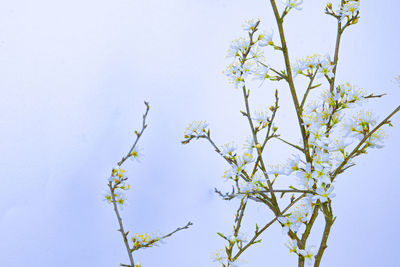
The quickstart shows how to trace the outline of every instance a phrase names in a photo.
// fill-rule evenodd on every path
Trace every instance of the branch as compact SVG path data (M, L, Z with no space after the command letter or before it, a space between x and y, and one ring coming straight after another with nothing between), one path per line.
M269 227L276 221L278 217L276 217L269 222L262 228L260 230L256 230L255 234L251 240L241 249L237 252L237 254L233 257L233 261L237 260L240 255L248 248L253 244L257 243L256 239ZM282 212L282 214L283 214L289 210L293 205L305 196L307 195L305 193L303 194L297 198L286 207Z
M274 137L277 139L297 149L304 153L304 149L287 141L285 141L285 140L278 137Z
M120 231L123 238L124 243L129 256L131 266L135 266L133 258L131 251L131 249L129 245L127 237L128 233L126 233L123 226L122 219L120 216L116 202L114 190L116 189L112 187L111 182L108 185L110 189L111 193L111 196L114 209L120 228L118 231Z
M133 258L131 249L129 245L127 237L129 232L125 232L123 225L122 219L119 213L115 197L115 193L116 185L113 186L111 181L108 185L111 193L111 197L115 213L120 227L119 231L120 231L123 238L124 243L129 256L131 266L135 266ZM118 166L120 166L130 157L133 150L136 146L139 140L147 126L145 122L150 108L149 104L145 100L146 109L145 114L144 112L143 119L142 128L140 132L136 132L137 137L134 143L126 156L122 158L120 162L118 162ZM125 265L120 265L123 266Z
M214 148L216 152L220 155L231 165L236 165L237 167L237 163L236 160L232 159L229 158L222 155L221 151L218 147L212 140L209 133L203 138L207 139ZM243 170L242 169L240 176L241 177L247 182L251 180L249 177L249 175Z
M245 84L242 88L245 104L246 110L246 114L244 114L248 119L248 120L253 137L254 142L258 145L257 135L251 118L249 105L248 100L249 95L246 92L246 88ZM241 61L241 65L243 66L250 51L253 43L253 36L256 31L259 24L259 20L254 27L253 32L249 33L250 43L246 51L243 55L243 57ZM272 185L270 180L266 172L266 169L264 163L262 159L261 151L257 148L258 158L259 158L258 162L260 162L262 170L267 181L268 186L270 191L271 189L272 190ZM276 197L275 196L273 192L271 191L271 194L273 202L277 205ZM279 207L276 208L279 210Z
M278 80L283 79L287 80L287 76L285 75L283 75L283 73L278 71L271 67L266 65L262 62L257 60L257 64L258 63L264 66L264 67L268 68L273 71L273 72L279 76Z
M301 111L300 106L294 85L291 67L285 36L283 28L283 21L279 14L279 12L275 2L275 0L270 0L274 13L279 30L280 37L282 45L282 50L284 58L286 69L287 75L287 79L295 108L297 116L300 129L302 136L305 155L307 162L311 162L312 160L310 155L308 141L306 132L304 124L301 115Z
M187 229L192 225L193 225L193 223L189 221L185 226L181 227L179 227L170 233L160 238L160 240L167 238L171 236L177 232L182 230Z
M118 162L118 166L121 166L126 160L127 159L132 156L131 154L134 149L136 146L145 129L147 128L146 121L147 116L150 108L149 103L145 101L144 103L146 106L146 110L143 116L142 128L140 132L138 133L136 130L135 132L137 136L135 141L131 148L125 157L122 158L120 162Z
M332 226L335 220L334 218L333 220L332 210L330 206L330 201L329 204L325 203L324 202L323 208L323 212L325 216L325 226L323 234L319 248L317 255L315 256L315 260L314 267L319 267L324 252L327 247L327 242L330 232Z
M320 66L318 65L316 68L315 73L311 76L309 84L303 97L302 101L300 105L300 109L302 115L303 114L303 110L305 103L307 97L309 93L313 88L312 84L318 72Z
M311 232L311 230L313 226L318 215L319 206L314 206L314 209L311 217L309 222L306 224L306 228L303 234L302 235L300 244L298 244L299 248L300 249L304 249L306 245L307 240ZM305 260L304 257L299 256L298 259L298 267L304 267Z
M391 113L380 123L371 131L366 135L365 136L352 151L344 160L341 164L331 175L331 180L333 181L337 175L344 171L341 169L348 163L351 158L353 158L358 151L359 149L365 142L370 137L381 127L386 124L390 123L389 119L394 115L400 110L400 105Z
M246 210L247 202L246 197L244 197L241 201L240 205L236 213L235 220L235 225L233 226L234 230L234 237L236 238L238 235L241 225L241 224L244 214L245 208ZM228 258L228 260L231 262L235 260L232 260L232 253L235 243L236 242L231 242L230 240L226 240L229 242L229 247L225 247L225 250L227 254Z
M329 80L330 86L330 92L333 92L335 83L336 73L338 59L339 53L340 42L343 31L342 30L342 25L341 20L338 16L337 18L338 22L337 27L337 32L335 48L334 60L333 62L334 66L332 71L333 73L333 78ZM345 0L341 0L341 8L343 7Z
M271 137L270 135L271 127L272 127L276 114L279 107L279 103L278 90L276 90L275 93L275 104L273 108L273 112L272 114L270 123L269 123L265 139L260 149L260 152L256 160L253 171L252 172L252 176L254 175L257 169L258 164L260 160L260 158L263 152L267 142L275 135L273 133Z

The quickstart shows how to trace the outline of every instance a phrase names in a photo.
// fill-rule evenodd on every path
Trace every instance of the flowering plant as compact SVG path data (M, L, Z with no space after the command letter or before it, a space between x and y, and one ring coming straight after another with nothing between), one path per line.
M177 229L167 234L154 235L144 234L136 234L131 237L131 243L128 237L130 231L125 231L119 209L123 207L126 203L125 191L129 190L130 186L127 182L128 178L126 175L126 171L122 167L123 164L128 158L134 161L138 161L141 155L137 146L138 142L144 131L147 127L146 120L150 107L148 103L144 102L146 106L146 110L143 116L142 128L139 132L135 130L136 139L126 156L123 157L112 170L109 178L108 179L108 191L105 195L105 200L112 205L120 227L118 230L121 234L130 260L130 264L120 264L121 266L130 267L142 267L141 263L135 264L133 256L134 251L144 248L148 248L158 244L161 241L171 236L177 232L188 228L193 224L189 221L185 226L177 228Z
M225 200L238 199L240 203L236 213L232 234L217 233L227 242L225 249L215 254L214 259L224 267L237 266L242 262L239 257L251 246L261 242L260 235L274 223L281 224L284 233L288 237L287 248L298 257L298 266L302 266L306 263L316 266L320 265L335 218L332 205L335 181L340 174L355 165L354 160L372 149L383 147L384 134L382 127L386 125L392 126L390 120L400 109L400 105L381 121L371 112L359 108L369 100L382 97L383 95L369 94L349 83L336 83L336 77L341 37L347 28L357 23L360 17L358 0L342 0L336 10L331 2L326 5L325 13L337 20L337 34L333 59L329 56L314 55L293 63L290 59L283 25L285 17L294 10L301 10L302 0L286 0L283 8L280 12L275 0L270 0L278 28L280 43L275 42L272 33L259 32L260 19L251 19L242 26L247 36L233 41L228 51L228 55L233 61L224 72L234 87L242 91L245 110L240 112L248 122L250 134L243 150L239 150L232 142L219 147L211 137L211 132L206 121L194 121L185 131L183 143L186 144L195 139L206 139L230 166L223 176L232 182L232 191L225 193L215 190ZM275 122L279 106L278 90L275 90L275 103L263 112L253 112L250 107L250 78L263 81L285 82L289 88L294 106L301 140L298 144L283 139ZM260 227L256 224L253 236L246 236L241 230L249 200L264 204L274 214L273 218ZM279 140L295 149L298 153L289 158L286 164L275 166L268 166L265 157L265 148L270 140ZM263 50L266 46L282 53L285 68L281 70L265 62ZM319 244L315 245L307 243L317 217L322 215L324 222L324 230ZM295 77L304 76L309 81L302 98L298 97L298 87L295 82ZM296 177L297 182L290 185L286 188L277 188L277 181L283 176ZM310 92L326 86L319 98L311 99Z

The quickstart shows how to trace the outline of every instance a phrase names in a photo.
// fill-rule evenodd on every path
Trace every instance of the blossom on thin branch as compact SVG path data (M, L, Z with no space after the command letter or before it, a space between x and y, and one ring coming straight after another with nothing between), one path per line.
M148 103L144 102L146 106L146 110L143 116L142 127L140 131L135 131L136 139L129 151L116 165L111 171L111 173L107 181L108 190L104 197L107 202L112 205L119 224L119 229L117 230L121 233L125 247L129 257L130 264L120 264L121 266L130 267L142 267L141 263L135 264L133 253L135 251L144 248L148 248L158 244L161 241L169 237L179 231L189 228L193 223L189 222L184 226L180 227L168 234L160 234L156 235L152 234L139 234L137 233L130 238L128 238L129 232L125 230L121 216L120 211L126 204L126 191L130 189L130 185L126 182L128 181L127 171L121 167L128 158L139 163L142 156L142 152L138 147L138 142L147 127L146 120L150 107Z

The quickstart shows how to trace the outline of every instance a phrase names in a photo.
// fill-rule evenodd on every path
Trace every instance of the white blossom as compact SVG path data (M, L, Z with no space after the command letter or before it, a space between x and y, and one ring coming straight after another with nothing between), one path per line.
M144 154L143 154L141 149L139 147L135 147L132 151L129 156L129 158L133 161L141 162L142 157L143 159Z
M312 199L312 200L315 204L319 199L321 203L327 202L330 199L335 197L336 195L337 194L331 192L333 191L333 186L331 186L327 189L326 189L321 186L316 189L317 196L316 194Z
M207 131L208 123L204 121L193 121L186 129L184 133L184 137L187 138L196 138L203 137L207 136Z
M295 157L294 159L290 159L286 167L285 168L285 175L289 175L294 172L300 170L299 166L300 160L300 156L298 155L294 155Z
M359 12L360 6L360 4L358 0L354 0L356 1L348 1L344 4L342 8L337 11L340 17L340 20L342 20L347 17L351 17L356 15L357 12Z
M292 239L289 239L287 243L285 245L288 249L289 247L290 252L296 253L297 254L299 250L297 243L297 241Z
M237 147L232 143L228 143L224 145L221 148L221 155L225 157L233 157L235 150L236 152Z
M306 169L304 170L302 170L296 173L296 176L299 177L299 184L304 188L308 190L308 189L312 189L314 185L314 181L313 176L312 177L313 172L311 168L311 163L307 163L306 165Z
M234 40L233 40L228 50L228 54L227 57L231 57L235 58L238 57L243 54L243 52L247 50L249 45L249 43L247 39L243 38L239 38Z
M273 32L271 29L271 32L267 33L263 32L259 34L258 40L258 44L260 47L264 47L268 45L274 45L273 40Z
M254 80L259 80L264 81L264 80L269 78L272 77L268 74L270 70L270 67L265 65L259 64L257 68L254 72Z
M246 21L242 26L243 30L246 31L250 32L255 30L255 29L257 25L258 23L259 25L260 19L256 18L258 19L251 19Z
M303 256L305 258L306 262L308 265L312 265L314 263L316 251L316 247L312 246L304 250L299 250L299 254Z
M256 111L253 116L252 119L259 124L266 125L270 124L269 123L268 111Z
M295 8L296 10L300 10L303 9L299 6L303 3L303 0L286 0L284 3L287 8Z
M298 224L297 226L295 219L290 217L278 217L278 220L281 224L283 228L282 227L282 231L285 235L286 234L291 230L295 232L297 232L298 228Z

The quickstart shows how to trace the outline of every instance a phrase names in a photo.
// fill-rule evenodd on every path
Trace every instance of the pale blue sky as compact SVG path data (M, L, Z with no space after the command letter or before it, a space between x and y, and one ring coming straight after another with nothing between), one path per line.
M128 195L129 205L122 213L127 228L134 232L167 232L192 220L194 227L167 240L166 244L136 253L143 266L190 267L219 266L210 260L210 254L225 245L215 232L230 232L236 203L223 201L213 193L213 187L227 188L221 177L227 165L205 141L184 146L180 144L185 127L193 120L208 120L218 145L234 140L242 142L247 133L246 124L239 112L242 107L241 93L233 89L221 73L229 62L225 57L230 41L242 35L241 24L246 18L261 17L263 29L277 31L268 1L208 0L180 0L48 1L1 0L0 5L0 146L0 167L2 171L0 193L0 266L11 267L99 267L119 266L119 262L128 263L113 210L101 200L107 176L114 165L129 148L134 139L133 131L139 128L145 100L150 102L149 126L140 144L145 154L142 164L127 162L132 189ZM393 120L395 127L387 130L388 138L385 148L371 152L337 182L334 208L337 216L323 261L323 266L398 266L399 208L398 150L400 146L400 119L398 115ZM361 6L361 21L343 35L337 78L341 82L348 81L375 93L388 93L386 97L370 105L382 118L399 104L400 88L391 80L400 73L399 2L394 0L372 1L363 0ZM288 44L293 59L316 53L332 53L335 39L335 24L333 19L323 14L324 1L305 0L302 11L289 14L285 24ZM288 253L280 228L275 226L263 236L264 243L248 251L243 258L249 262L248 266L296 266L296 257ZM296 141L292 103L284 83L280 85L282 133ZM268 98L276 85L267 84L254 90L262 96L253 101L255 106L269 105L273 102ZM261 207L253 206L249 215L252 220L267 221L272 216ZM291 151L276 147L271 158L284 161ZM265 52L271 64L282 64L280 54L269 50Z

